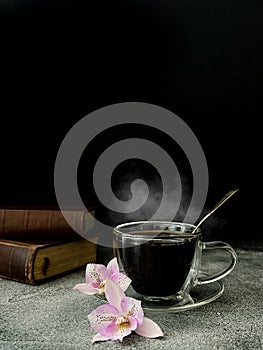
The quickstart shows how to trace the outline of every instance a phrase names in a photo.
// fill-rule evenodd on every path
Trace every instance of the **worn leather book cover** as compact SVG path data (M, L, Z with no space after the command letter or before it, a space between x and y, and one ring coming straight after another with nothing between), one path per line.
M94 243L85 239L80 239L72 241L48 241L28 240L24 241L4 240L0 240L0 277L30 284L36 284L65 273L84 266L88 263L96 261L96 250L95 237L94 239Z
M78 232L84 235L86 233L92 228L94 224L95 208L91 207L86 210L88 211L68 210L67 215L74 227L77 227L78 231L77 233L66 220L61 211L57 208L41 208L37 207L29 208L6 208L0 208L0 239L11 239L15 240L28 239L62 239L62 240L78 238L80 236Z

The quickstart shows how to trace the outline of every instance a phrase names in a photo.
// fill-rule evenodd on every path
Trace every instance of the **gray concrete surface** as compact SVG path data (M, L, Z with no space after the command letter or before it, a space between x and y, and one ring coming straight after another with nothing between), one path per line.
M84 269L37 286L32 286L0 278L0 350L68 350L107 349L154 349L200 350L204 349L241 350L256 350L263 349L263 251L247 251L243 249L238 249L238 263L231 275L224 278L225 291L221 297L211 303L192 310L171 314L146 313L146 315L158 323L166 335L159 339L146 339L135 334L125 337L122 343L118 341L110 341L92 344L90 343L94 333L88 322L87 315L101 303L95 296L89 297L73 290L75 283L84 282Z

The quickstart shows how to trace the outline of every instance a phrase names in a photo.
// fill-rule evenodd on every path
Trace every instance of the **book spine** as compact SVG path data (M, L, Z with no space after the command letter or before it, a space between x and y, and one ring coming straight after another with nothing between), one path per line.
M76 211L72 211L64 212L67 218L67 221L60 210L45 210L23 209L0 209L0 239L12 239L16 240L25 239L32 239L36 238L41 239L76 239L80 237L79 233L84 234L94 225L94 218L95 212L92 210L88 212ZM72 228L76 228L76 231Z
M0 276L5 278L25 283L34 284L33 267L33 263L36 251L35 247L29 244L26 246L17 244L10 243L6 241L0 241Z

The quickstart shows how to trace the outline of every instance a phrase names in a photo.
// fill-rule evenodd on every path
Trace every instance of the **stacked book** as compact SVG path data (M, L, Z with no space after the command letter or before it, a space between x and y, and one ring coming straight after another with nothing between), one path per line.
M36 284L85 266L87 263L96 261L96 236L92 239L88 240L84 238L71 227L60 210L57 208L0 208L0 277L31 284ZM79 211L68 211L67 215L70 215L70 222L74 222L80 227L85 227L86 232L94 226L95 208L88 208L87 212Z

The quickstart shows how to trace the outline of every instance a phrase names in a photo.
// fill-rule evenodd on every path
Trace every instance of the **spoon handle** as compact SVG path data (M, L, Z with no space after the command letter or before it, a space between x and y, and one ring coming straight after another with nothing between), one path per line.
M224 203L235 193L240 189L235 189L230 191L226 194L225 195L220 201L216 203L214 207L204 216L196 226L192 232L193 233L195 233L202 223L211 215Z

